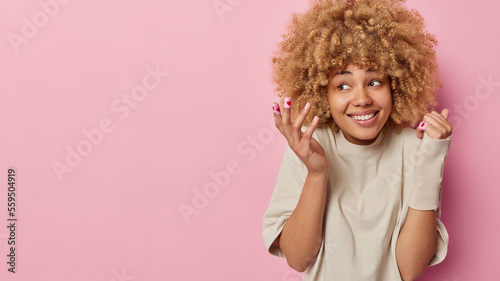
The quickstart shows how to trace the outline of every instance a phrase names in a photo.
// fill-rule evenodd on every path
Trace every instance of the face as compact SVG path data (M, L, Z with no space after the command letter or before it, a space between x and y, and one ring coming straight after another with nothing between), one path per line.
M372 143L377 137L389 117L392 107L392 98L390 86L390 79L386 76L380 78L380 73L366 67L360 68L350 63L342 73L338 73L335 69L331 72L327 90L328 100L332 117L344 134L347 140L354 144L365 145Z

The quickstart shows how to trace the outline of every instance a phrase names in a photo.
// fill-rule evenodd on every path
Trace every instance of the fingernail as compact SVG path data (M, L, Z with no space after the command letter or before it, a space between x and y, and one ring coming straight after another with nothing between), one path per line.
M291 98L287 97L285 97L284 100L284 108L291 108Z
M316 116L313 118L313 122L316 122L319 118L320 117Z
M276 114L281 115L280 108L279 109L279 104L275 103L274 102L272 107L274 114Z
M425 131L425 130L427 123L423 122L422 121L419 125L419 128L424 131Z
M307 103L306 104L304 108L304 110L311 104Z

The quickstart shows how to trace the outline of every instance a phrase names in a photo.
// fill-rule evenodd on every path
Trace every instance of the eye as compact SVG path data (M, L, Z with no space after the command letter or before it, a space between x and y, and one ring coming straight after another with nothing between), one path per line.
M377 80L374 80L370 82L369 85L370 86L378 86L382 85L382 82Z
M350 88L347 84L343 83L339 85L338 84L337 89L343 91L341 90L346 90Z

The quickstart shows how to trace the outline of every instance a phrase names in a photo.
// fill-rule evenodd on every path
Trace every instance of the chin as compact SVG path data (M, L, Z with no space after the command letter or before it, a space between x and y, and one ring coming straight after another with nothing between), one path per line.
M360 140L371 140L376 138L381 130L373 129L368 129L370 130L364 129L366 130L355 132L353 132L352 136Z
M377 138L378 134L374 135L366 136L359 136L361 137L352 136L359 140L362 141L373 141Z
M378 130L375 132L368 133L362 134L360 135L359 139L364 140L371 140L377 138L377 137L380 132L380 130Z
M364 144L374 142L377 137L381 130L381 129L376 130L378 129L375 128L371 129L355 130L342 130L342 127L341 129L345 135L347 134L346 138L349 140L349 138L354 138L352 142L359 144Z

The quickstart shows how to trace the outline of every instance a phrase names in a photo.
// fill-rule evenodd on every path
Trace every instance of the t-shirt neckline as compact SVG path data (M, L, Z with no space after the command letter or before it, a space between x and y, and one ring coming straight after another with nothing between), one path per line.
M363 155L370 155L378 151L382 147L385 134L383 128L379 133L375 141L370 144L366 145L360 145L349 142L346 138L343 132L339 128L339 131L335 134L335 138L337 145L340 150L339 152L346 152L350 154Z

